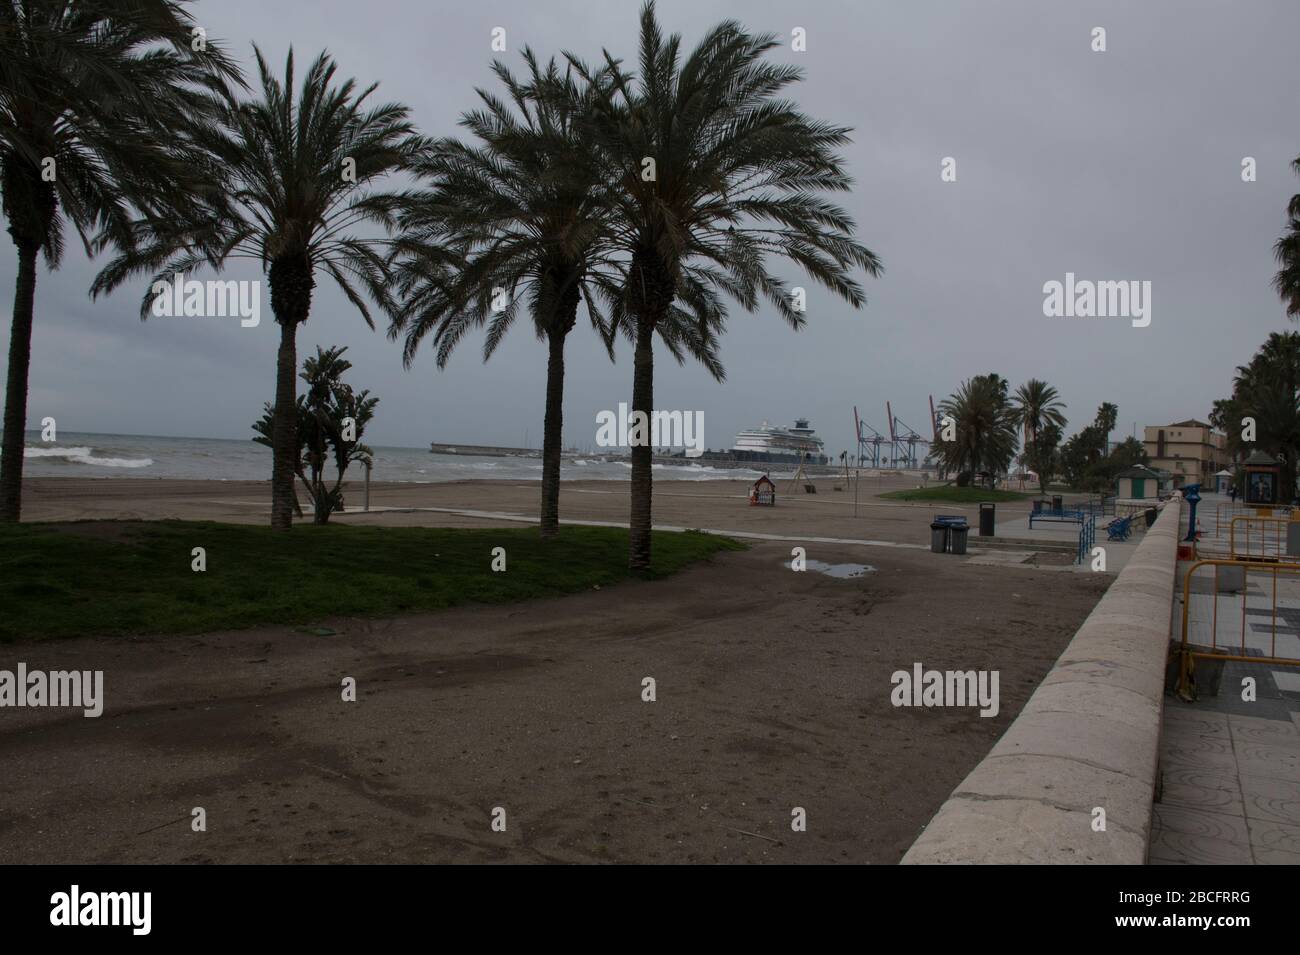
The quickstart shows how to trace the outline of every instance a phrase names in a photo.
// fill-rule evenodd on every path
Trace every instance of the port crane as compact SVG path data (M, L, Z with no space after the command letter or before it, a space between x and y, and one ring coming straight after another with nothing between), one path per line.
M858 447L857 452L857 467L867 466L878 469L880 465L880 452L885 440L881 434L860 418L856 406L854 406L855 426ZM866 433L870 431L870 438Z
M893 414L891 405L887 400L887 410L890 432L891 451L894 466L912 470L918 467L916 449L918 444L930 445L930 440L923 437L899 418Z
M886 401L888 428L887 436L872 427L860 417L858 410L854 405L855 431L858 446L857 466L915 469L922 466L922 458L918 457L918 446L925 446L924 460L929 460L931 450L939 441L939 419L936 414L932 395L930 398L931 436L927 438L908 425L892 412L892 402Z

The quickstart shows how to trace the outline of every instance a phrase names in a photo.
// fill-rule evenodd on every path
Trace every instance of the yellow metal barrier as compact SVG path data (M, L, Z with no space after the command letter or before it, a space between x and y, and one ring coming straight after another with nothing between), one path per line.
M1300 666L1300 656L1281 656L1277 653L1279 597L1279 576L1294 585L1285 599L1294 600L1294 608L1300 613L1300 563L1271 562L1267 563L1246 559L1207 559L1194 562L1185 573L1180 644L1176 652L1179 658L1179 670L1176 691L1181 698L1190 701L1193 697L1195 659L1208 659L1287 666ZM1209 649L1192 649L1188 636L1191 601L1191 581L1195 572L1206 565L1214 567ZM1237 647L1220 646L1218 639L1219 606L1221 589L1220 568L1240 568L1240 635ZM1247 653L1247 616L1263 617L1266 608L1249 609L1250 573L1271 578L1271 591L1267 613L1270 619L1268 653L1257 655ZM1289 626L1284 617L1284 626Z
M1231 519L1229 538L1229 557L1235 559L1272 561L1285 559L1287 530L1290 520L1286 517L1237 516ZM1239 526L1243 528L1244 533L1238 534Z
M1214 537L1222 537L1224 531L1229 529L1230 522L1237 516L1245 516L1265 518L1272 517L1289 517L1294 520L1300 518L1300 509L1280 505L1269 507L1247 505L1242 501L1216 503L1214 509Z

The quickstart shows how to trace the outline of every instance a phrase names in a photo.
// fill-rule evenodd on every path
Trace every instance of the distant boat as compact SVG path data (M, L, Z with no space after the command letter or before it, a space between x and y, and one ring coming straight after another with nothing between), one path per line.
M791 428L771 426L765 420L760 427L739 432L731 450L726 452L707 452L700 457L706 459L727 460L759 464L797 464L801 462L812 465L826 465L831 462L824 452L824 442L818 437L806 418L798 418Z

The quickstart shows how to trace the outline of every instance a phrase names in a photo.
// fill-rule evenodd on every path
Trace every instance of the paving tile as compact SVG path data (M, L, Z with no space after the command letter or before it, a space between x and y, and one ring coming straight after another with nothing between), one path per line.
M1288 780L1300 780L1300 748L1268 746L1253 743L1236 745L1236 762L1238 770L1242 775L1260 776Z
M1256 864L1265 865L1300 865L1300 852L1288 852L1283 850L1254 848L1253 852Z
M1251 864L1253 860L1249 846L1243 843L1165 830L1154 832L1149 852L1149 858L1163 864L1175 863L1209 865L1233 864L1242 865Z
M1257 820L1252 820L1248 822L1251 849L1277 851L1294 854L1300 854L1300 826Z
M1233 741L1295 747L1300 747L1300 730L1289 720L1284 722L1279 720L1247 717L1233 714L1229 718L1229 728Z
M1237 760L1231 750L1220 751L1201 744L1212 742L1226 745L1226 741L1212 740L1202 737L1196 737L1178 741L1162 742L1160 757L1161 766L1180 766L1225 773L1235 772L1237 768ZM1275 770L1267 775L1277 775Z
M1187 733L1215 738L1230 738L1227 714L1211 710L1174 707L1166 704L1162 728L1164 732Z
M1233 740L1227 736L1203 736L1192 731L1173 727L1164 727L1161 737L1161 753L1172 750L1189 750L1198 753L1206 753L1231 756L1234 752Z
M1241 817L1245 816L1242 794L1234 784L1231 788L1220 786L1205 786L1173 780L1166 775L1163 783L1160 806L1189 808Z
M1177 764L1161 766L1162 786L1179 785L1210 789L1220 789L1236 794L1240 793L1240 786L1235 769L1226 771L1197 767L1193 765Z
M1240 781L1245 813L1246 818L1300 826L1300 780L1282 780L1242 774Z
M1158 826L1162 833L1176 833L1213 840L1236 843L1244 847L1249 843L1247 820L1240 816L1161 804L1153 806L1153 827Z

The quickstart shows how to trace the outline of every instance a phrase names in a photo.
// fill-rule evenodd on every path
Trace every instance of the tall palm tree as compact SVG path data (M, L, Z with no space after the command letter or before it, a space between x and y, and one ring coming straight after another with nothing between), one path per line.
M1281 483L1288 500L1294 495L1298 461L1300 457L1300 332L1279 333L1273 332L1247 365L1238 367L1231 399L1222 405L1216 402L1216 408L1228 417L1225 423L1229 449L1236 455L1244 456L1257 447L1281 459ZM1247 415L1255 420L1255 442L1242 441L1241 420Z
M4 219L19 255L7 371L3 436L0 446L0 521L19 520L38 254L52 271L61 264L65 223L75 229L88 255L107 247L129 248L134 238L134 220L173 221L188 214L187 206L202 183L192 176L191 127L209 120L215 107L211 97L239 75L214 41L194 50L193 22L182 3L163 0L0 0L0 189Z
M857 308L864 303L864 292L851 273L858 267L875 276L882 270L877 257L853 238L854 223L843 210L819 197L818 191L847 191L852 183L835 151L849 141L848 129L810 119L780 95L803 75L797 67L764 62L765 55L779 45L774 35L752 35L734 20L712 27L683 61L679 35L663 36L651 1L640 14L639 73L630 76L606 50L603 65L610 75L595 114L603 154L610 162L611 199L618 221L618 242L629 268L622 303L635 345L632 409L649 417L653 408L653 340L690 273L753 311L764 297L794 329L802 326L805 316L793 306L790 287L767 270L769 254L795 262L812 278ZM649 569L651 555L652 449L647 445L632 448L630 570L640 574ZM587 77L592 71L571 58Z
M156 281L206 265L220 272L231 259L257 259L267 276L272 311L281 331L277 356L272 479L272 528L289 530L297 501L294 494L296 331L309 318L317 275L329 276L371 328L375 328L366 297L390 312L387 236L408 196L384 189L380 183L392 173L408 169L427 144L416 133L406 106L396 103L368 105L376 85L360 89L352 78L335 83L336 63L323 51L309 67L295 99L293 50L288 52L282 81L273 75L260 50L254 47L261 88L260 99L223 103L219 127L199 139L228 198L215 203L210 217L181 236L161 235L136 253L114 259L96 280L95 292L110 290L137 272L157 270ZM145 316L150 300L147 295L140 311Z
M439 141L414 168L431 186L416 196L402 222L403 232L396 246L395 288L402 301L391 322L389 337L404 335L403 363L409 368L422 341L433 332L438 367L445 367L455 347L469 329L490 322L483 358L491 357L526 301L537 336L547 343L548 357L543 436L541 536L547 540L558 535L565 345L584 300L593 326L608 340L609 330L596 303L595 285L610 279L610 217L603 193L606 185L593 158L593 148L578 119L591 102L591 90L569 72L562 74L553 59L543 68L530 48L522 52L528 75L521 82L499 61L492 65L506 92L506 100L476 88L482 108L462 115L461 124L477 141L472 145L450 138Z
M1017 414L1007 398L1005 380L994 374L976 376L962 383L954 394L940 403L940 411L954 420L956 437L954 441L938 443L938 452L946 469L961 475L966 472L976 477L980 472L996 473L1006 468L1013 458L1017 442Z
M1287 228L1274 245L1275 258L1280 266L1273 280L1273 286L1286 306L1286 314L1293 320L1300 316L1300 193L1290 199L1287 209ZM1292 170L1300 175L1300 157L1292 162Z
M519 80L499 61L492 68L506 89L506 100L478 88L482 108L464 115L460 124L475 136L473 146L451 138L438 141L414 168L431 186L414 197L395 248L394 286L400 302L390 327L390 337L404 336L403 361L409 368L421 344L431 333L440 369L469 330L487 324L484 360L494 353L526 303L537 337L548 344L548 359L544 419L541 536L549 540L558 534L565 344L583 304L611 354L618 321L605 318L605 302L617 318L625 268L616 260L615 223L604 170L587 120L604 74L585 80L549 61L544 68L530 49L523 50L527 78ZM697 286L683 296L694 308L676 308L660 330L660 337L680 363L689 355L701 360L720 381L724 374L715 354L715 334L725 314L716 298Z
M1040 430L1047 425L1055 425L1059 428L1064 428L1066 420L1062 410L1065 406L1060 399L1056 388L1039 379L1030 379L1019 387L1014 396L1013 416L1015 421L1023 430L1023 442L1027 448L1037 437Z

